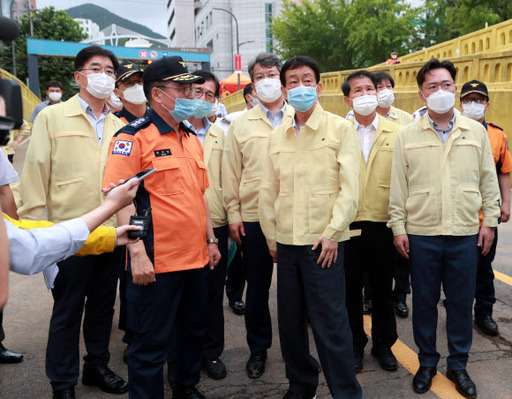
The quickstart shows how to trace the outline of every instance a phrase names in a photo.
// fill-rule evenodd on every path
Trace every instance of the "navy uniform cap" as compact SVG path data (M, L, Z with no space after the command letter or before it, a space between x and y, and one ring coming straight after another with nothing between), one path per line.
M201 84L205 82L204 78L191 74L188 71L185 63L181 56L172 56L170 57L164 57L153 62L146 68L143 75L143 79L145 82L154 81L171 81L184 84L193 83L199 83Z
M136 73L138 73L142 74L143 72L139 67L137 64L130 62L124 62L122 63L121 63L118 70L116 74L116 82L117 82L121 81L122 82L129 78L131 76Z
M489 99L488 91L486 86L483 82L476 80L471 80L473 81L466 82L463 86L461 90L460 98L462 98L472 93L477 93L482 95Z

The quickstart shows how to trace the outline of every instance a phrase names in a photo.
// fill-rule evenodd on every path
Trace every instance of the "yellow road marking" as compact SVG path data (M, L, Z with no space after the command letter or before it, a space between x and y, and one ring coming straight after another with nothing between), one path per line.
M413 375L416 373L419 367L419 363L417 355L414 351L401 341L397 340L395 344L393 345L392 350L399 363ZM440 399L458 399L463 398L456 390L453 383L446 377L438 371L437 375L434 377L431 389ZM364 319L364 325L366 333L369 335L371 334L371 317L365 314ZM413 396L412 385L412 379L409 387L411 390L411 397Z
M512 277L502 273L495 270L494 269L495 278L496 278L505 283L511 286L512 286Z

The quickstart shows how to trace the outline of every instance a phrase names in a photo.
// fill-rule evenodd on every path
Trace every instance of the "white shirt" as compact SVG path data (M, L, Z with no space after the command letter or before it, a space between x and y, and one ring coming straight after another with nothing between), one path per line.
M378 115L376 115L372 123L367 127L364 126L357 121L355 117L353 119L354 125L358 134L360 142L363 155L366 163L367 163L369 156L373 143L377 127L378 127Z
M107 115L110 111L106 104L104 104L104 108L98 119L95 115L91 107L78 95L78 99L80 104L86 113L96 133L99 145L101 148L105 123L105 119Z
M63 260L77 253L86 241L90 233L84 220L80 218L77 218L48 227L24 230L15 226L9 221L4 218L4 222L6 229L10 247L10 270L20 274L31 275L44 271L48 287L49 288L53 287L53 282L58 272L58 268L55 263Z
M19 180L18 176L16 172L12 166L4 152L0 150L0 186L10 184Z
M284 116L284 114L286 107L286 102L284 102L284 105L275 115L261 103L259 104L261 107L263 111L269 120L269 121L274 129L281 125L282 120Z

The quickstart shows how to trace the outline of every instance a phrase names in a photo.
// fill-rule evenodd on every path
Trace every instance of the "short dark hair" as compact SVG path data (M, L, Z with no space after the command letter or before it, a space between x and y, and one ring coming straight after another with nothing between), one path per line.
M422 86L425 81L426 74L433 70L443 68L447 70L450 74L454 82L456 77L456 70L452 62L448 61L449 60L440 61L436 58L433 58L426 62L423 66L418 73L417 77L417 81L419 89L421 90Z
M282 63L279 59L275 54L267 53L259 53L248 65L248 69L250 76L252 82L254 82L254 75L253 71L256 64L269 68L275 66L277 67L278 71L281 71Z
M200 70L193 72L194 75L201 77L207 81L213 81L215 85L215 97L219 97L220 93L220 84L216 76L212 73L208 71Z
M143 80L143 89L146 97L149 103L151 104L152 100L152 96L151 94L153 87L163 87L169 82L165 82L160 80L155 80L147 81Z
M290 58L286 61L282 68L280 72L280 79L284 88L286 85L286 80L285 73L289 70L296 69L302 67L308 67L312 69L314 73L317 85L320 81L320 71L318 65L314 59L308 56L298 56Z
M46 90L47 90L51 87L57 87L61 89L62 91L63 87L61 81L51 80L46 83Z
M357 70L359 71L352 72L346 79L343 83L342 85L342 89L344 96L348 97L351 89L350 82L351 80L359 78L365 77L369 78L372 82L376 90L376 82L373 74L366 70Z
M80 51L76 56L74 62L74 66L76 71L82 69L89 59L95 56L101 56L108 57L112 62L115 72L117 72L119 65L117 58L112 51L103 48L97 45L93 45L85 48Z
M244 88L243 90L243 94L246 105L248 102L246 98L246 95L252 95L253 89L251 84L247 84Z
M395 87L395 83L393 77L392 79L391 75L385 72L377 72L373 74L374 76L375 85L378 86L378 84L382 81L386 79L391 83L392 88L393 88Z

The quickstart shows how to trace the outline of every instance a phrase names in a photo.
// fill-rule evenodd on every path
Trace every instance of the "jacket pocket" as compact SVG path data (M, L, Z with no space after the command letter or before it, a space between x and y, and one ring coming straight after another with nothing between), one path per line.
M184 178L181 170L182 162L179 158L167 157L169 158L156 159L152 161L152 167L158 170L154 174L145 179L145 185L151 190L161 195L174 195L183 193L184 189Z
M482 200L480 192L478 188L471 184L463 183L458 186L456 190L455 203L452 207L457 212L453 215L455 224L459 226L473 227L479 225L479 211L482 206Z
M207 168L205 164L202 160L196 159L197 167L198 167L197 172L197 178L200 189L203 194L209 184L207 174Z
M423 227L432 227L436 226L440 223L439 208L436 198L430 186L412 186L409 191L409 195L406 201L405 207L407 214L407 224Z
M57 175L53 177L53 182L54 186L60 189L60 188L64 188L71 185L82 182L85 180L86 174L83 172L75 172L77 173L72 173L61 175Z

